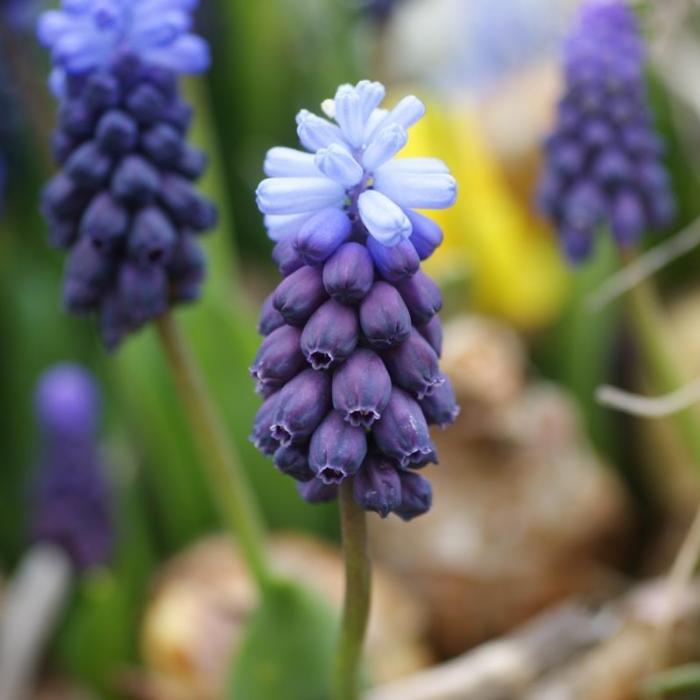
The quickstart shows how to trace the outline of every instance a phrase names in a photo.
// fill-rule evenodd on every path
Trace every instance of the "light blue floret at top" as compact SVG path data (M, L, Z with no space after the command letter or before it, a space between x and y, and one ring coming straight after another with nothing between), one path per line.
M60 9L45 12L39 21L38 34L40 42L51 50L54 69L51 78L51 87L59 98L65 91L65 80L68 75L84 74L110 64L113 59L126 52L134 54L145 63L168 69L177 74L195 74L205 71L211 61L207 42L191 32L192 15L200 0L62 0Z
M353 223L362 224L367 233L389 248L410 237L412 232L410 216L414 209L444 209L453 205L457 194L456 182L443 162L434 158L394 158L407 144L409 128L421 119L425 112L425 105L415 96L404 97L390 111L379 107L386 93L383 84L362 80L354 86L347 84L339 87L333 100L326 100L322 106L328 120L303 109L297 116L297 133L305 151L275 146L268 153L263 167L267 178L260 183L257 192L258 207L264 215L269 237L276 241L295 235L306 221L323 209L340 209L346 212Z

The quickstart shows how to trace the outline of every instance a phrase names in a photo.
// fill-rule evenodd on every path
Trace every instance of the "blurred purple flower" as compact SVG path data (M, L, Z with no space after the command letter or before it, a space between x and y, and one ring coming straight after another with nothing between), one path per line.
M97 313L104 343L112 349L126 336L175 305L197 299L205 274L205 259L196 237L216 225L216 209L192 186L206 168L206 156L186 143L192 110L179 97L178 79L181 74L201 72L209 65L206 43L189 32L196 0L64 0L61 10L45 12L39 24L40 40L51 49L54 68L52 84L59 101L59 124L54 136L54 152L61 169L44 190L42 204L52 245L69 250L64 287L64 306L73 313Z
M540 208L555 222L565 254L574 264L586 259L592 251L597 230L608 226L620 247L626 248L635 244L645 232L665 227L671 223L675 214L675 204L669 176L662 162L664 147L655 130L644 81L645 49L633 11L621 0L587 0L564 46L566 90L560 103L558 123L545 145L545 166L540 181L538 195Z
M100 401L98 391L90 374L77 365L58 365L46 372L38 381L35 397L36 416L41 436L41 454L32 495L32 537L34 541L51 543L64 550L78 570L105 564L113 548L112 496L98 451L96 437Z

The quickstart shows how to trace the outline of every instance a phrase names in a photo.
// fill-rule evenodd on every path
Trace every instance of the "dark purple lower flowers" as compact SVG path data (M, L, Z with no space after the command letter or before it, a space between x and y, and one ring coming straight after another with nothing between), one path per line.
M321 265L296 267L263 306L259 330L266 335L251 370L258 392L267 398L258 413L251 439L262 452L273 457L278 470L298 481L300 495L310 502L324 502L336 498L338 484L353 478L353 492L359 505L384 517L393 512L407 520L427 511L431 504L430 482L413 471L437 459L428 424L445 427L454 421L459 412L449 380L439 371L441 328L436 313L440 306L439 292L423 273L395 284L383 280L369 257L371 278L363 265L338 264L347 251L349 261L362 260L368 249L355 242L344 244ZM422 322L420 327L412 326L412 317Z
M362 507L385 517L392 512L407 520L427 511L431 504L430 483L414 471L438 459L429 432L429 423L445 427L454 421L459 411L449 380L440 372L438 359L442 334L437 312L441 304L436 286L422 273L393 284L383 279L366 247L356 242L342 244L323 264L294 268L263 307L259 329L266 335L251 370L258 392L267 398L258 413L251 438L260 451L273 457L278 470L298 481L300 495L311 503L336 499L338 484L352 478L355 499ZM369 261L369 274L362 263L366 254ZM412 317L423 323L414 327Z

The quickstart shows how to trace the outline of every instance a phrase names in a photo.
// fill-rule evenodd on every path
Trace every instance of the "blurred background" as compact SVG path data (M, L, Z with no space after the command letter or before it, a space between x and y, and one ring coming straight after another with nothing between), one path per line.
M546 650L524 675L503 666L500 695L439 695L436 685L419 698L633 698L652 652L655 599L638 597L639 582L666 573L700 501L700 477L665 422L626 419L594 403L595 388L605 382L644 391L618 302L593 313L586 299L620 266L611 244L601 238L592 262L573 272L562 261L554 233L534 208L540 145L552 124L560 88L559 49L578 3L572 0L202 0L198 28L213 44L212 70L185 87L196 114L192 138L212 159L203 187L221 210L219 229L206 240L210 271L201 304L178 312L254 485L273 533L270 548L277 567L311 586L332 606L340 606L342 584L336 506L307 506L292 485L246 440L259 402L247 372L257 346L256 309L278 280L254 197L265 152L272 144L296 145L294 116L303 106L313 110L341 84L367 77L385 82L394 97L411 92L426 100L429 114L412 130L407 155L432 155L446 160L461 186L457 206L437 215L446 243L427 265L446 298L444 365L456 388L463 411L455 427L436 436L442 462L429 470L436 498L432 513L409 524L371 517L372 546L377 566L367 676L387 692L376 700L414 697L395 683L459 656L506 634ZM0 591L27 551L32 514L28 496L39 452L31 398L39 374L58 361L80 362L97 376L106 410L100 434L114 494L116 545L109 565L89 571L76 586L42 666L41 698L213 699L223 697L224 678L254 604L254 590L235 551L217 533L220 528L152 329L146 329L113 356L104 352L93 323L66 315L59 306L63 255L49 247L37 203L41 187L53 171L49 146L55 106L46 86L47 58L33 40L41 0L4 0L0 5ZM673 234L700 216L700 12L695 2L639 3L641 23L650 41L650 90L680 206ZM666 329L690 374L700 371L700 254L695 250L662 272L659 281L667 302ZM673 664L700 659L700 597L695 593L683 615L683 635L671 652Z

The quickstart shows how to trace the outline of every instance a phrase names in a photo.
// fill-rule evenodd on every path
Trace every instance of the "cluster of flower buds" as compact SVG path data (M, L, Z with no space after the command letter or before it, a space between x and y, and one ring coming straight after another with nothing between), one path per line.
M424 105L415 97L404 98L390 112L379 108L385 92L381 84L362 81L355 86L343 85L323 109L337 124L302 110L298 117L298 133L306 152L274 147L267 155L264 180L258 188L258 205L265 215L269 234L277 242L273 256L285 278L264 304L259 329L265 339L250 370L265 401L257 415L252 438L259 450L273 457L278 470L297 479L301 496L312 502L334 499L339 483L352 478L356 502L384 517L393 512L407 520L430 509L431 484L414 470L437 460L428 424L449 425L459 413L451 386L439 367L442 331L437 314L443 304L438 287L420 268L420 261L430 256L443 239L438 225L413 209L450 207L456 197L456 184L443 162L427 158L392 159L407 142L407 129L424 115Z
M76 569L81 570L102 564L109 558L113 545L113 532L111 512L111 492L106 480L99 457L96 437L99 412L99 396L91 376L82 368L72 365L58 365L45 373L39 381L36 392L35 403L38 424L40 429L42 452L33 492L33 513L32 536L35 541L51 543L66 552Z
M608 225L618 245L625 247L635 244L645 231L661 229L671 223L675 213L675 204L668 173L662 161L664 147L654 128L644 81L645 50L633 11L620 0L588 0L582 8L579 20L564 45L566 92L560 103L556 129L545 144L545 167L538 192L539 206L555 223L565 252L572 262L581 262L591 253L597 228Z
M46 12L40 24L40 39L51 48L55 67L51 82L60 103L58 127L54 135L54 154L61 168L43 192L43 210L49 226L51 244L69 250L64 283L64 305L71 313L98 313L104 344L113 349L125 335L167 311L171 305L196 299L205 274L205 260L197 236L215 225L216 211L192 186L206 168L206 156L186 143L192 111L179 97L178 76L184 72L199 72L207 66L206 44L186 32L194 4L171 0L143 0L136 8L131 2L69 3L64 0L64 10Z

